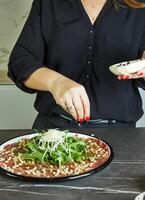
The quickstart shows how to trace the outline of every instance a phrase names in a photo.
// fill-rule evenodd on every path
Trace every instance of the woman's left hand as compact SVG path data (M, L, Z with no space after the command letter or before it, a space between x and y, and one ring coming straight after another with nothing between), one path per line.
M127 75L119 75L118 78L120 80L124 80L133 79L144 78L145 80L145 66L143 69L135 73L131 73Z
M131 73L127 75L120 75L117 77L119 80L123 80L134 79L143 78L145 81L145 66L143 69L138 71L139 72L133 73ZM143 58L145 59L145 50L142 57Z

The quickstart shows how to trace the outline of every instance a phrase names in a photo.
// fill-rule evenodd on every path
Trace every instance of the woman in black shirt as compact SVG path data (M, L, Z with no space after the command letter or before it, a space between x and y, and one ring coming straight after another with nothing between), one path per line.
M21 90L30 93L38 92L34 106L39 113L32 128L43 129L61 127L75 127L79 126L88 127L128 127L135 126L136 121L140 119L143 114L141 98L137 87L145 88L145 68L137 73L126 76L115 76L109 70L109 66L119 62L141 58L145 50L145 4L132 0L38 0L34 0L30 14L19 38L10 56L8 75L16 84Z

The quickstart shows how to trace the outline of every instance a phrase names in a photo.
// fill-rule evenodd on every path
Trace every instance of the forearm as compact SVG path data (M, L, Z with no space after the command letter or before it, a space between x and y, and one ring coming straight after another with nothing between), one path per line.
M38 90L43 91L48 91L52 92L52 91L56 85L57 83L58 85L58 80L66 78L62 75L50 69L44 67L42 68L41 68L32 73L32 74L28 79L24 81L24 85L29 88Z
M59 105L67 112L76 120L80 121L80 122L89 120L90 116L90 104L88 96L84 87L78 83L54 71L45 67L41 68L40 68L32 73L27 80L24 81L24 85L29 88L38 90L43 91L50 91L53 96L57 104Z

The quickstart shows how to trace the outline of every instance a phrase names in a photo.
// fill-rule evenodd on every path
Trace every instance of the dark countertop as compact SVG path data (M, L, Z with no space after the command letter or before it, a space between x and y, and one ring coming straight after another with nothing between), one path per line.
M89 199L94 200L134 200L137 195L145 190L145 128L138 128L134 129L100 129L92 130L90 129L80 130L80 132L85 133L94 133L98 137L102 138L112 146L114 150L115 155L113 160L110 165L101 171L93 175L74 180L65 181L57 182L31 182L19 180L0 174L0 200L18 200L22 199L41 200L87 200ZM5 141L16 136L32 132L27 130L12 130L4 131L0 130L0 143Z

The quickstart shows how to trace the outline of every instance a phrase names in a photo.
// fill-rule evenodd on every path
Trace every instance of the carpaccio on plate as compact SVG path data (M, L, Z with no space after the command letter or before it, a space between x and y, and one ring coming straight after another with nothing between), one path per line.
M62 131L54 129L51 129L46 132L27 135L13 139L3 144L0 148L0 167L5 170L13 174L14 174L26 177L47 178L67 177L72 176L83 174L88 172L94 169L98 168L108 161L111 155L111 151L109 146L105 142L98 138L92 137L85 135L73 133L66 131Z

